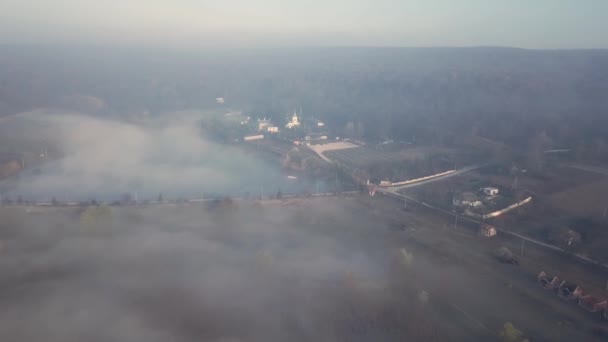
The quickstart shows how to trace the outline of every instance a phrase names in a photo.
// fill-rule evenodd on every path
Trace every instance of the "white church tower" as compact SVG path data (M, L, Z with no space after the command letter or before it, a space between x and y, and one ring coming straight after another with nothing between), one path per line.
M295 111L295 109L291 120L286 125L287 128L290 129L295 127L300 126L300 123L297 115Z

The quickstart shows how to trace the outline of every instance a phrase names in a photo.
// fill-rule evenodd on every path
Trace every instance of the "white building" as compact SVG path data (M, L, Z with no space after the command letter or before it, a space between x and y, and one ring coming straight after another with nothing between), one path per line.
M482 189L483 193L489 196L493 196L498 195L499 191L499 189L492 187L486 187Z
M286 124L286 128L290 129L293 128L300 126L300 123L296 113L295 114L295 110L294 112L291 121L290 121Z
M478 207L483 205L483 204L476 195L470 192L467 192L463 193L459 196L454 198L453 201L453 205L461 207Z
M218 97L214 100L216 100L216 103L220 104L224 104L225 102L224 98L222 97Z
M246 141L251 141L264 139L264 135L254 135L252 136L245 136L243 140Z
M277 133L279 132L279 128L276 126L270 126L266 128L269 133Z
M262 119L258 119L258 131L268 130L267 129L267 128L272 126L272 122L271 121L264 118Z

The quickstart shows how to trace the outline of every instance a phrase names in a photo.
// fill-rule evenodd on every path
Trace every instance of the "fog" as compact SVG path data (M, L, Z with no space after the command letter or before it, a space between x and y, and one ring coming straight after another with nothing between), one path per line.
M278 162L268 162L255 155L245 153L239 147L214 143L202 136L200 120L206 114L194 111L168 114L158 119L150 119L138 124L74 114L41 110L3 119L2 126L3 138L8 140L20 137L29 141L40 141L39 148L43 160L50 160L48 164L38 167L29 167L15 179L4 180L0 185L6 198L21 196L24 200L47 201L54 197L60 201L84 201L93 199L107 201L120 200L123 194L127 193L141 200L156 200L161 192L166 199L189 198L200 198L206 196L265 196L274 195L280 190L284 193L295 191L313 190L313 184L305 180L289 181L282 172ZM48 146L57 146L49 152Z
M253 206L246 203L233 203L211 209L199 206L144 208L113 208L110 216L88 224L79 219L75 209L55 210L37 214L2 208L2 251L0 263L2 297L0 301L0 339L14 341L257 341L330 340L360 338L395 339L399 336L416 334L411 324L396 325L391 318L361 336L356 327L365 325L357 320L356 315L375 315L393 310L390 301L417 295L392 297L389 283L396 277L388 272L392 256L398 245L391 246L385 236L386 229L374 223L369 215L351 215L358 208L350 199L334 205L330 199L317 202L302 202L297 207L275 206ZM414 300L402 314L418 306ZM422 270L427 262L417 260ZM409 316L411 322L422 321ZM372 228L381 229L372 235Z

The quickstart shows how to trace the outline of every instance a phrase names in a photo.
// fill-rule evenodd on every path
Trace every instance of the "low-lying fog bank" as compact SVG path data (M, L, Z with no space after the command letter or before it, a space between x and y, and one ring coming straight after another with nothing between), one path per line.
M16 341L311 341L402 340L407 337L424 338L442 334L424 303L429 299L416 288L415 273L418 266L411 267L413 258L385 237L386 228L364 213L354 199L317 199L313 200L293 200L283 205L252 204L223 201L207 206L177 206L109 208L105 207L44 209L44 213L28 213L20 208L1 208L0 238L2 243L0 258L0 340Z

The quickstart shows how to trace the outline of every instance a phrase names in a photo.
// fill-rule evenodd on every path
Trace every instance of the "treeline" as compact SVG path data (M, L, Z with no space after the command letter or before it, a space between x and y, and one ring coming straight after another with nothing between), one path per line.
M304 118L317 118L326 122L332 133L375 141L389 139L451 145L461 143L464 136L482 136L524 151L537 134L546 134L551 140L551 146L576 149L580 158L607 160L608 94L608 50L541 51L497 48L309 48L279 50L185 51L168 51L157 49L110 50L100 54L93 50L40 50L12 47L7 50L0 68L3 78L11 81L0 84L0 112L4 114L45 105L64 105L66 96L78 94L101 99L104 106L93 106L96 115L120 115L137 111L158 114L181 109L216 106L215 97L224 97L228 106L243 109L252 116L267 116L280 123L294 110L302 110Z

